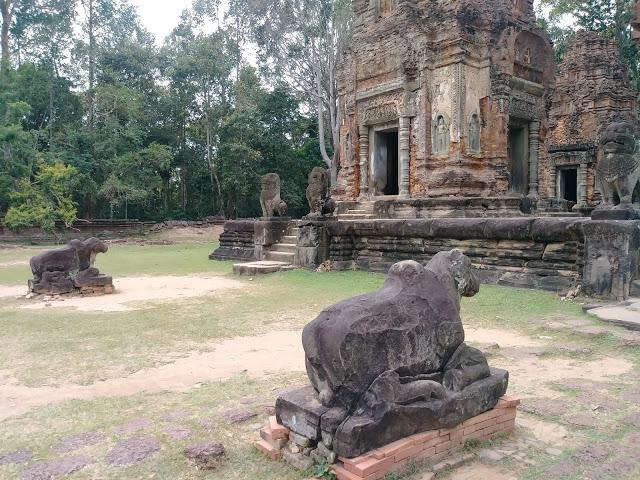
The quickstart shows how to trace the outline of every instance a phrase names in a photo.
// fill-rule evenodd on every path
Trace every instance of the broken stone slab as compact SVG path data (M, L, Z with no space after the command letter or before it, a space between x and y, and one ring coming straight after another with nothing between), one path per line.
M282 453L283 460L295 469L301 471L306 471L312 468L315 462L309 457L301 453L295 453L288 451L286 448Z
M294 268L290 263L274 261L268 261L264 260L255 262L243 263L233 265L233 273L237 275L252 276L276 273L282 271L290 270Z
M278 397L276 402L277 422L291 431L309 439L316 445L321 439L321 418L329 409L321 404L313 387L308 386L296 390L290 391Z
M79 471L91 463L90 458L83 456L72 456L35 463L22 472L20 476L20 480L33 480L54 479L61 478Z
M223 445L218 443L205 443L188 446L183 451L185 457L195 462L200 468L208 470L213 470L220 467L224 459L226 453Z
M595 316L599 319L605 322L621 326L634 331L640 331L640 317L639 304L634 304L629 307L617 306L610 306L592 309L588 311L588 313Z

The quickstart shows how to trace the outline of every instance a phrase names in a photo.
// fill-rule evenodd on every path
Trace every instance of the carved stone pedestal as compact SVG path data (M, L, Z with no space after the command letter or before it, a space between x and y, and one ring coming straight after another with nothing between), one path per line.
M299 225L299 235L296 256L296 266L313 269L317 268L323 263L329 259L330 253L330 242L331 238L328 226L333 219L319 217L311 218L309 217L306 221L302 221Z
M640 249L640 221L593 221L583 224L585 236L585 267L583 284L587 294L618 300L626 300L629 296L631 283L638 277L638 273Z

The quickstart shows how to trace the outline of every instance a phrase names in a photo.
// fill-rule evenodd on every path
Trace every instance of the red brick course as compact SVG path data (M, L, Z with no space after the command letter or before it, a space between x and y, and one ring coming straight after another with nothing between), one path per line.
M409 460L437 460L446 457L462 446L468 439L487 440L497 435L513 431L517 412L517 407L520 403L519 399L509 396L501 398L494 409L472 418L453 428L425 432L402 439L353 459L339 457L338 463L333 466L333 470L338 480L380 480L388 473L402 469ZM284 445L289 434L286 428L278 424L273 416L266 427L261 430L262 439L255 444L256 448L270 458L280 459L280 450Z

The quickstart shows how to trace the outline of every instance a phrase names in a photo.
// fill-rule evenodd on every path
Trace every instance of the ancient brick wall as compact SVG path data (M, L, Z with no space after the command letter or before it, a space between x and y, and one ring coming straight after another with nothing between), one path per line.
M384 273L396 262L408 259L425 262L438 252L458 248L471 258L484 282L513 286L564 292L574 287L581 281L584 264L584 236L582 225L588 219L536 218L516 219L446 219L357 221L332 223L329 227L331 235L330 258L335 268L356 268Z
M587 202L590 206L596 204L599 199L595 186L595 153L601 132L609 122L620 119L636 121L636 95L631 87L627 69L620 57L616 41L605 37L595 32L582 31L577 33L574 39L568 47L562 62L558 68L555 91L551 99L549 141L550 149L578 150L591 149L588 159L586 191ZM543 197L556 197L555 176L557 166L552 161L545 161L540 171L541 192Z
M409 183L406 193L415 198L444 196L489 197L508 195L510 185L510 162L508 158L508 139L509 119L513 116L529 121L537 121L541 133L540 156L543 161L546 126L545 94L554 84L554 68L551 44L545 34L537 29L531 0L493 0L489 2L477 0L398 1L382 4L365 0L354 1L356 18L353 39L339 66L337 77L341 109L345 114L340 160L342 167L334 197L341 201L352 200L364 193L380 195L360 187L371 183L369 167L375 140L369 131L379 125L391 127L402 118L408 118L410 145L408 159ZM513 77L540 86L532 89L513 82ZM471 139L478 129L479 143ZM363 134L368 144L363 145Z

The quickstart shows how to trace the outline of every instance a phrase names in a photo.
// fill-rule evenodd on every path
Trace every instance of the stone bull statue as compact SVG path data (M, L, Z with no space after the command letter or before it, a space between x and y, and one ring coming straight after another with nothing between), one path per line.
M463 325L460 316L460 296L474 296L479 291L479 283L470 260L457 250L437 254L426 266L413 261L400 262L392 267L381 290L338 303L324 311L303 330L303 340L307 369L316 401L326 411L321 421L322 433L333 439L333 450L338 455L351 458L410 435L428 430L451 427L493 408L507 389L508 373L502 370L491 370L483 353L466 345ZM295 400L284 398L278 400L276 413L285 426L295 431L300 422L300 414L296 411Z
M59 249L46 251L32 258L30 264L33 275L33 279L29 281L29 291L38 294L55 294L70 293L77 289L82 291L91 289L104 291L104 293L110 293L114 290L111 277L101 275L98 269L94 268L95 259L98 253L104 253L108 252L108 245L96 238L91 238L84 241L72 240L64 247Z

